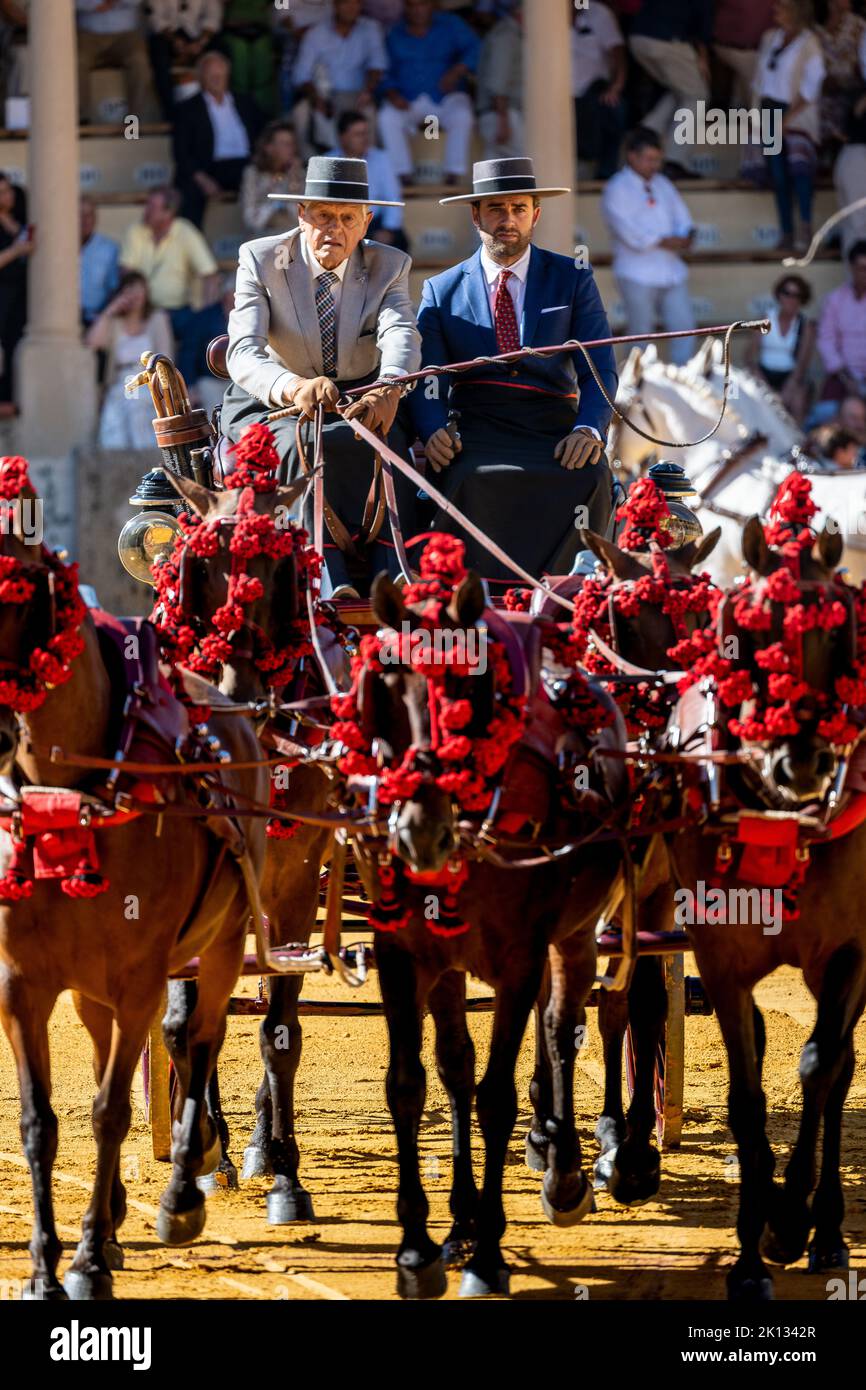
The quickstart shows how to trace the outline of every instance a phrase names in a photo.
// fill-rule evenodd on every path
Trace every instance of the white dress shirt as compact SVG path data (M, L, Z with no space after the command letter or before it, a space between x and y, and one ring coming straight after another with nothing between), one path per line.
M580 98L592 84L602 78L610 81L611 65L609 54L616 48L625 44L616 16L606 6L592 5L577 13L571 32L572 97Z
M526 279L528 274L531 252L530 245L517 262L507 267L501 266L491 258L485 249L481 249L481 265L485 276L490 310L491 324L495 325L494 309L496 296L502 270L506 269L512 273L506 284L514 305L521 345L523 345L523 317L526 289Z
M247 159L250 154L250 145L247 131L241 119L231 93L226 93L220 103L209 93L205 92L204 97L213 130L214 146L213 157L215 161L233 159Z
M370 71L385 72L389 66L381 26L373 19L361 17L352 26L348 34L341 34L331 20L307 30L302 40L293 73L294 85L300 86L313 81L316 69L321 65L327 70L334 92L358 92L364 90Z
M820 96L826 72L823 57L819 51L807 60L803 69L799 92L792 91L796 68L799 62L803 45L814 39L813 31L805 30L795 40L779 51L785 38L782 29L775 29L763 37L752 86L757 96L790 105L800 98L810 104L816 102Z
M602 199L602 209L611 235L614 274L625 279L659 288L670 288L686 282L689 268L679 255L658 245L659 241L671 236L687 236L693 225L689 210L673 183L660 173L647 182L629 166L625 166L607 182Z

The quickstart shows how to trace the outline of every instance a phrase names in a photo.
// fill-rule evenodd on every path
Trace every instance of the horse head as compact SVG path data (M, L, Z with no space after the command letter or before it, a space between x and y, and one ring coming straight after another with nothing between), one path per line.
M380 760L411 770L392 821L392 842L396 852L413 873L439 872L457 847L460 763L452 758L455 737L459 742L457 750L487 733L495 711L495 671L487 660L486 633L477 627L485 608L485 594L479 576L470 570L456 585L449 603L439 605L431 620L430 602L405 602L403 594L385 573L378 576L370 590L374 614L385 630L377 668L368 674L363 715L368 733L377 740Z

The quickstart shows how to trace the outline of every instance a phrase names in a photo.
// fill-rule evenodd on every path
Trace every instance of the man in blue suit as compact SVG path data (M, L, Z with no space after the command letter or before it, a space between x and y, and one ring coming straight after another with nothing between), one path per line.
M582 352L566 352L505 364L487 365L419 383L409 399L412 416L440 490L520 564L536 575L569 573L579 548L579 530L583 525L605 534L611 515L611 478L603 448L611 412ZM443 204L468 202L482 245L472 258L425 282L418 319L424 364L445 364L531 347L552 346L571 339L595 340L611 334L592 271L567 257L531 245L544 198L570 194L566 188L538 188L530 158L488 160L473 166L473 193L441 200ZM446 515L438 514L433 527L459 535L467 542L467 560L489 581L494 592L519 581ZM617 377L612 348L593 349L592 362L611 400L616 395Z

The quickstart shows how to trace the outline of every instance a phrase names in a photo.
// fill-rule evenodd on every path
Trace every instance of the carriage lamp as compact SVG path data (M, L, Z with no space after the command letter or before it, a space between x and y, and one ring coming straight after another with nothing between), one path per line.
M675 549L691 541L699 540L704 533L696 513L686 505L686 501L699 501L700 497L684 470L679 464L668 460L661 460L648 468L648 476L665 496L671 516L662 522L662 527L672 535Z
M125 570L137 581L153 585L152 566L159 557L170 552L179 531L178 516L184 505L162 469L154 469L145 474L129 500L132 505L142 508L123 525L118 541L118 555Z

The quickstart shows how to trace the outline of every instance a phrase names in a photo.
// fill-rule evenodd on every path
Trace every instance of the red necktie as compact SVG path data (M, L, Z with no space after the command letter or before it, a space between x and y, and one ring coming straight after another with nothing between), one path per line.
M507 281L513 275L511 271L503 269L500 273L494 301L494 323L499 354L520 350L520 335L512 296L507 287Z

